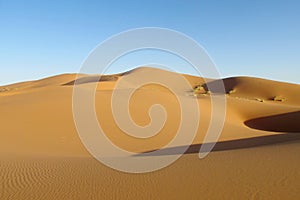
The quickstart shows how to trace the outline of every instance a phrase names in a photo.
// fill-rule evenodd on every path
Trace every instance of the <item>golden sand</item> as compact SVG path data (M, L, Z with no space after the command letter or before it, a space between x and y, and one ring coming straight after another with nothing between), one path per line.
M158 171L144 174L130 174L117 171L106 167L91 156L80 141L73 119L72 110L72 100L73 84L78 75L66 74L35 81L16 84L0 87L0 199L192 199L299 199L300 177L299 163L300 137L300 86L298 85L247 77L237 77L224 79L226 91L227 109L225 125L220 138L213 151L203 159L198 159L198 153L210 121L210 96L199 94L197 98L201 115L200 126L192 145L180 159L171 165ZM126 73L102 77L96 93L96 109L99 121L111 141L124 149L136 152L152 151L163 147L175 135L180 119L180 111L178 101L168 89L154 84L146 85L135 92L130 101L130 112L135 122L142 126L149 123L148 108L155 103L163 104L169 116L163 129L159 134L146 140L132 138L122 132L115 123L110 108L111 95L117 81L130 73L136 73L136 69ZM204 84L204 79L184 74L193 87ZM81 75L81 85L87 85L99 80L94 76ZM181 146L165 149L165 156L176 153ZM183 91L183 94L195 98L192 91Z

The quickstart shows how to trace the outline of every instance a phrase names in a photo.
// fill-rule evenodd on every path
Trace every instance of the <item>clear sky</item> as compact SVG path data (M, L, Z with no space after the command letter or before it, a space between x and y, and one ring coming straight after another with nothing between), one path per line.
M77 72L82 62L93 48L110 36L129 29L143 27L161 27L173 29L183 33L193 38L205 48L216 64L222 76L248 75L291 82L300 83L300 0L254 0L250 1L242 0L199 0L195 1L187 0L173 0L107 1L61 1L53 0L49 1L29 0L18 1L12 0L0 0L0 85L21 81L35 79L62 73ZM182 66L182 72L189 72Z

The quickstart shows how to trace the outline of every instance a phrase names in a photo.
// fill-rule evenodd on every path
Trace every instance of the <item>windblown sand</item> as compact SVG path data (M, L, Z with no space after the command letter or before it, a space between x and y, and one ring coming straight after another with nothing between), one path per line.
M92 157L81 142L73 120L72 107L72 94L75 80L83 87L96 82L100 82L96 92L96 109L99 123L113 143L127 150L141 153L159 149L174 137L180 121L180 111L178 102L174 94L164 87L154 84L146 85L135 92L130 101L130 110L133 120L139 125L144 126L151 122L147 112L152 104L162 104L169 116L164 127L159 134L146 140L133 138L123 133L115 123L110 106L112 92L117 82L132 73L155 70L159 73L159 69L139 68L128 73L105 76L99 81L97 76L66 74L35 81L16 84L0 87L0 199L194 199L300 199L300 193L300 142L300 86L296 85L249 77L236 77L224 79L226 91L227 109L225 125L218 142L211 153L203 159L199 159L198 153L209 124L211 115L210 94L199 94L195 96L193 91L181 91L185 98L193 98L198 101L200 110L200 125L193 143L183 156L173 164L158 171L144 174L128 174L108 168ZM202 78L184 75L193 87L205 84ZM182 146L174 146L163 151L163 156L178 153Z

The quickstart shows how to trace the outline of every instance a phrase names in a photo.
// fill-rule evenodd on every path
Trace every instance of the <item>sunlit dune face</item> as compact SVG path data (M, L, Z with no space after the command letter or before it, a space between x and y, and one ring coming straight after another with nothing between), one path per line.
M151 123L151 119L149 115L149 109L156 104L163 106L167 115L165 124L159 132L152 137L146 138L136 138L128 135L119 128L114 120L110 106L111 101L112 91L100 92L97 93L96 102L96 110L98 118L98 121L106 135L114 144L128 151L135 152L144 152L159 149L168 144L175 136L180 125L181 114L179 102L174 94L168 89L163 86L155 84L149 84L141 87L133 93L129 102L129 110L133 123L143 127L147 126ZM143 132L139 132L141 137L143 136Z

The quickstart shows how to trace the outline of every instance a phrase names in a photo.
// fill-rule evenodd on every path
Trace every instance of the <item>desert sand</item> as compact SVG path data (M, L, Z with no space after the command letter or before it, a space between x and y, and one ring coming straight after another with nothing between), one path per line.
M73 120L72 107L72 94L75 80L83 87L99 81L96 93L96 110L99 122L113 143L126 150L140 153L158 150L174 137L180 121L180 112L179 105L174 95L167 88L154 84L144 86L135 92L130 101L130 112L135 122L141 126L147 125L150 121L148 114L149 107L154 104L162 104L169 115L164 127L159 134L146 140L133 138L123 133L115 124L110 105L111 95L117 82L129 74L155 69L159 73L160 69L145 68L145 67L118 74L102 76L101 80L95 75L64 74L35 81L14 84L0 87L0 199L195 199L300 199L300 155L300 85L249 77L233 77L223 79L225 85L227 105L225 125L218 142L211 153L203 159L199 159L198 154L210 121L210 93L218 91L208 91L203 78L187 75L183 75L196 90L182 91L186 98L194 98L198 101L201 114L200 124L195 138L185 154L173 164L158 171L142 174L132 174L116 171L100 163L86 150L79 137ZM182 146L174 146L163 151L162 157L177 153Z

